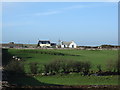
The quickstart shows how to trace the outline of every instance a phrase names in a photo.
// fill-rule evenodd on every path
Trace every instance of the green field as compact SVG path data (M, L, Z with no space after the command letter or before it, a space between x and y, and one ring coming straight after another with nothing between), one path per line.
M58 75L54 76L42 77L41 78L38 76L35 77L35 79L37 79L39 81L49 83L55 84L70 85L117 85L118 83L118 76L102 76L104 77L98 76L100 77L94 76L84 76L86 77L82 76L81 76L77 74L72 74L74 75L66 75L62 76Z
M90 61L92 63L92 67L91 70L97 71L97 67L96 67L99 63L102 67L102 70L107 70L107 66L106 66L108 62L112 60L112 61L116 61L118 58L118 51L116 50L74 50L66 49L62 50L54 49L45 50L41 49L8 49L8 51L11 55L15 55L22 58L23 61L21 62L25 64L25 67L26 73L30 73L29 66L28 68L28 63L33 62L41 63L40 64L40 66L46 63L48 63L54 60L60 59L64 60L68 60L85 61ZM62 76L58 74L59 75L48 76L44 76L38 75L33 77L32 79L37 80L39 82L47 83L51 84L68 85L117 85L118 83L118 76L82 76L78 73L73 74L63 75ZM17 83L22 83L24 85L28 84L29 85L41 85L37 83L32 83L31 79L25 78L19 79L21 78L18 78L14 81L20 81ZM59 53L61 53L64 55L59 55Z
M118 51L116 50L40 50L42 49L35 50L15 49L10 49L7 51L13 55L17 55L16 56L22 57L23 60L25 60L24 63L37 62L43 64L48 63L53 60L60 59L70 60L85 61L90 61L92 64L92 68L93 70L97 70L96 65L100 64L101 65L103 70L106 70L106 66L109 61L116 61L118 58ZM52 53L53 51L54 53L58 52L56 53L60 52L58 53L69 54L67 55L63 55L65 56L59 55L54 55L46 54L42 53L44 54L39 53L43 51L44 52L48 52ZM79 55L77 56L69 56L71 55Z
M47 76L40 76L42 75L35 76L31 78L26 77L16 78L14 76L13 80L14 78L14 82L11 83L17 83L19 86L19 84L24 85L38 86L43 85L51 85L49 84L54 85L118 85L118 76L79 76L81 75L74 73L76 74L72 73L74 74L66 75L62 75L64 76L59 75Z

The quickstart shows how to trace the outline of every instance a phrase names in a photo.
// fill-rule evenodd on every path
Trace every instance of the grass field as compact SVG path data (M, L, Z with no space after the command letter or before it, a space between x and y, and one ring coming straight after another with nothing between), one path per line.
M41 64L49 63L50 61L58 59L69 60L86 61L90 61L92 64L92 70L96 70L97 72L97 67L95 66L99 64L102 65L102 70L107 70L106 64L108 63L106 62L113 60L113 61L117 60L118 56L118 51L116 50L67 50L69 49L63 50L52 50L34 49L8 49L8 52L13 55L15 55L22 58L23 61L22 61L25 65L26 73L27 73L31 72L29 70L28 63L33 62L37 62ZM13 81L19 83L20 83L24 85L44 85L46 83L50 84L67 85L118 85L118 76L82 76L78 73L73 73L75 74L62 75L62 76L58 74L59 75L47 76L43 76L39 75L32 77L32 79L26 77L21 79L19 78L17 78ZM60 53L65 54L63 55L59 55L59 52ZM58 54L52 54L54 53L58 53Z
M97 70L96 65L100 64L101 65L103 70L106 70L106 65L109 61L113 60L111 61L114 61L118 59L118 51L116 50L40 50L42 49L36 50L31 50L15 49L9 49L9 53L13 54L11 55L15 55L21 57L22 57L23 60L25 60L24 63L37 62L42 64L47 63L48 63L53 60L60 59L72 60L83 61L90 61L92 64L92 68L93 70ZM69 55L63 55L65 56L60 55L56 55L44 54L45 53L41 54L40 52L50 52L51 54L51 52L67 54ZM79 55L77 56L69 56L71 55Z
M98 76L100 77L96 76L81 76L77 74L74 74L70 75L64 75L62 76L58 75L54 76L50 76L46 77L47 76L41 76L41 77L39 76L33 77L39 81L49 83L55 84L68 85L118 85L118 76Z
M118 81L119 83L118 78L120 76L82 76L76 73L76 74L65 75L61 76L62 75L47 76L40 76L42 75L35 76L31 78L32 77L21 77L17 78L19 77L14 77L12 81L14 81L11 83L17 83L18 85L33 86L48 85L118 85Z

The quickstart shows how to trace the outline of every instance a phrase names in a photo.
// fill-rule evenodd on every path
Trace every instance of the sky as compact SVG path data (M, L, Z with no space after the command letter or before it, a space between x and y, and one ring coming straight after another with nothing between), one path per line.
M2 3L2 42L4 43L13 42L18 43L37 44L38 40L49 40L52 42L56 42L57 44L59 39L63 41L71 41L71 40L75 41L78 45L82 46L91 45L89 46L94 46L106 44L117 45L118 43L118 3L116 2L13 2L6 2Z

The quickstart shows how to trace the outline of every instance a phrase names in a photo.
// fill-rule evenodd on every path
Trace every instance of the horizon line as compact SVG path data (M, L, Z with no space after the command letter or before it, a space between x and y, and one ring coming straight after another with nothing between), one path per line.
M84 44L80 44L82 45L77 44L77 46L96 46L107 45L120 46L120 45L116 44L98 44L94 45L86 44L88 45ZM13 42L16 44L38 44L36 43L27 43L17 42ZM1 43L0 44L9 44L11 42L3 42ZM55 41L54 43L56 43Z

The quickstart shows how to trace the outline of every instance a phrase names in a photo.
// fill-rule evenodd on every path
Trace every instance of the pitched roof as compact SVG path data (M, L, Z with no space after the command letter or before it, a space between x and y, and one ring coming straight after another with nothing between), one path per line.
M68 42L62 41L62 45L69 45L73 42Z
M42 44L50 44L50 41L46 40L39 40L39 42L37 43Z

